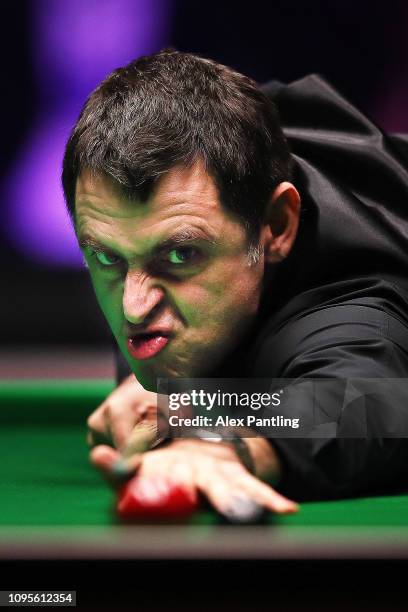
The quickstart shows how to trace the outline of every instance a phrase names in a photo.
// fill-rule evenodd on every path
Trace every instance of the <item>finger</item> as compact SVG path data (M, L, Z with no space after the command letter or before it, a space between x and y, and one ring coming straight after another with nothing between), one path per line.
M110 474L112 478L121 481L125 480L130 478L137 472L141 465L143 460L143 454L136 454L128 458L123 458L122 454L118 459L110 468Z
M299 509L299 505L295 502L282 495L270 486L249 474L247 474L246 478L241 481L241 490L251 497L257 502L273 512L281 514L288 514L297 512Z
M94 432L98 432L100 434L105 434L105 417L106 403L104 402L93 412L89 416L87 420L87 425L90 430Z
M90 460L93 465L99 469L103 471L109 471L112 467L120 458L120 454L118 451L107 445L98 445L93 448L90 453Z
M259 521L263 516L265 511L264 507L238 488L231 487L225 480L221 479L218 481L213 481L212 485L205 492L207 498L214 508L227 519L230 523L253 523Z
M251 523L258 522L266 515L265 507L258 503L249 496L239 491L231 496L226 507L223 511L223 515L227 518L229 522L236 523Z
M121 450L128 445L133 430L138 423L144 421L156 422L156 418L157 412L156 408L149 403L143 402L139 404L134 402L130 405L123 403L118 404L115 402L108 406L105 412L105 432L110 432L111 438L115 447Z
M110 430L107 412L108 407L106 403L104 403L90 415L87 420L87 425L89 430L87 436L87 442L90 447L94 447L100 445L107 445L112 446L113 442Z
M121 413L114 417L110 416L110 424L112 439L115 447L120 450L123 451L127 444L135 426L142 418L137 414Z
M270 487L249 474L246 470L235 470L228 470L223 475L211 473L200 485L200 489L215 508L222 514L230 518L243 521L257 520L262 514L262 509L267 509L279 514L295 512L298 508L297 504L279 494Z
M111 469L112 467L118 459L119 453L111 447L106 445L99 445L94 447L90 453L90 461L101 473L104 478L112 487L116 488L119 484L119 480L111 475Z
M231 482L225 477L215 473L211 473L204 483L199 483L198 487L200 491L207 499L216 511L228 518L232 517L233 515L238 516L239 510L236 506L236 501L240 494L239 488L235 486L231 486ZM241 495L241 497L244 501L249 500L249 497L245 495Z
M281 513L290 513L298 511L299 507L298 504L279 493L273 488L246 470L241 464L233 462L225 462L221 467L224 474L228 479L228 481L238 489L252 498L260 504L264 505L268 509L274 512Z
M151 419L155 418L157 411L157 406L151 403L145 402L141 402L135 407L135 411L140 419Z
M118 451L109 446L103 445L99 445L92 450L90 454L90 462L101 472L103 476L112 486L116 487L122 484L134 475L140 466L142 459L142 455L135 455L128 459L124 459Z

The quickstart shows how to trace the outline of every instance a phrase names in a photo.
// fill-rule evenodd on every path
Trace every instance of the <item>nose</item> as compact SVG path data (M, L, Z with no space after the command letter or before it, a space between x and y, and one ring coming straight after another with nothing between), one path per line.
M145 274L135 271L129 270L125 280L123 298L123 305L124 315L127 321L134 324L142 324L149 316L162 300L164 296L164 292L161 288L153 286L150 278Z

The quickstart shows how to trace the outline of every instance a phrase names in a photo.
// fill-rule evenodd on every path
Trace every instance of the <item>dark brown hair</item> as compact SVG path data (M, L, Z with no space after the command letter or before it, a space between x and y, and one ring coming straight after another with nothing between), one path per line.
M154 55L144 56L113 72L95 89L86 102L67 144L63 164L62 182L69 213L74 218L76 180L83 169L106 174L118 184L125 195L131 199L145 201L151 195L156 179L177 164L190 165L199 158L203 159L207 171L213 178L218 189L221 203L240 217L247 230L250 242L256 242L264 207L270 194L279 183L291 178L291 157L274 105L252 80L229 68L198 56L170 49L166 49Z

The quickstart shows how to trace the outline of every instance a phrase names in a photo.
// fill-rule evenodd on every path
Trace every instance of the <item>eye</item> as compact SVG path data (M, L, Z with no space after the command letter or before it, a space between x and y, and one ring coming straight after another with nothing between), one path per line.
M95 251L94 254L99 263L103 266L112 266L118 263L119 261L119 257L112 254L110 254L100 251Z
M197 248L191 247L180 247L172 250L168 252L167 259L171 264L176 265L180 265L190 263L195 260L199 258L200 254Z

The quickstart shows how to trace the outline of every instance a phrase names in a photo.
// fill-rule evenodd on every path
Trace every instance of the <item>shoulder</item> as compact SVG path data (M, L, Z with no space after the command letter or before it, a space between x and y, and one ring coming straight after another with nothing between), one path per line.
M250 372L251 377L287 377L312 376L345 377L349 376L374 377L406 377L408 370L408 302L406 310L394 307L397 301L398 291L396 287L394 304L389 295L387 301L380 295L367 295L333 299L310 306L302 305L302 295L296 298L281 311L276 314L261 328L249 354Z

